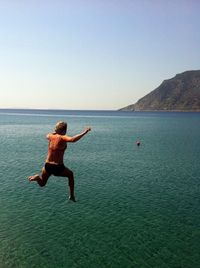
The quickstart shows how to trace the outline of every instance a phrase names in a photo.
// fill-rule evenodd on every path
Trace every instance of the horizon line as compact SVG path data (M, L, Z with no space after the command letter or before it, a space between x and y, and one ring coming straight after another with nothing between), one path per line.
M74 109L58 108L24 108L26 107L21 108L17 107L18 108L12 107L8 107L4 108L0 107L0 110L46 110L46 111L50 110L55 111L53 110L68 111L118 111L118 109Z

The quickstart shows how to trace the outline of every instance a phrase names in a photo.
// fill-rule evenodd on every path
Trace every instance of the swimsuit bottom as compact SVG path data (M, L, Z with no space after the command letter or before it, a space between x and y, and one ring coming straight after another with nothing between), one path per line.
M64 164L57 164L45 163L45 169L48 174L51 175L59 176L61 173L65 168Z

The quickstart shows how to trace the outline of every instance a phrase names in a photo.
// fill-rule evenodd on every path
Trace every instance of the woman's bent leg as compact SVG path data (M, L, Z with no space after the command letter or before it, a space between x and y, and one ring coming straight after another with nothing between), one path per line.
M37 181L37 183L40 184L38 185L42 187L45 186L48 180L48 179L50 176L46 171L44 167L43 167L41 176L40 176L37 174L33 176L31 176L29 177L29 181Z

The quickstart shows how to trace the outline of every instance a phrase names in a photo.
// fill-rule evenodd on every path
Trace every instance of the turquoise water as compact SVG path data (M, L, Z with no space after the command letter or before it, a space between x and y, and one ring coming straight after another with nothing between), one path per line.
M45 267L82 267L87 268L94 267L137 267L173 267L192 268L199 267L200 259L200 158L200 113L142 113L62 111L0 110L0 245L0 268L15 267ZM77 203L69 203L67 199L68 193L67 179L52 176L45 187L41 189L36 183L27 181L28 176L40 172L46 156L47 148L47 142L45 135L53 130L55 123L61 120L68 121L68 134L73 135L79 133L87 126L92 126L92 132L88 133L83 139L74 144L69 144L65 157L65 164L74 171L75 177ZM137 139L141 139L141 146L137 147L135 143Z

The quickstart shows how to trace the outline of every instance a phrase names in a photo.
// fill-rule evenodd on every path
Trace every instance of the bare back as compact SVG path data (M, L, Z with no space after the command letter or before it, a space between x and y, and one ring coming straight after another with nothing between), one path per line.
M48 133L47 138L49 141L48 150L47 159L46 157L46 162L56 164L63 164L63 161L64 153L67 147L67 143L66 142L63 138L63 135L55 134L49 134Z

